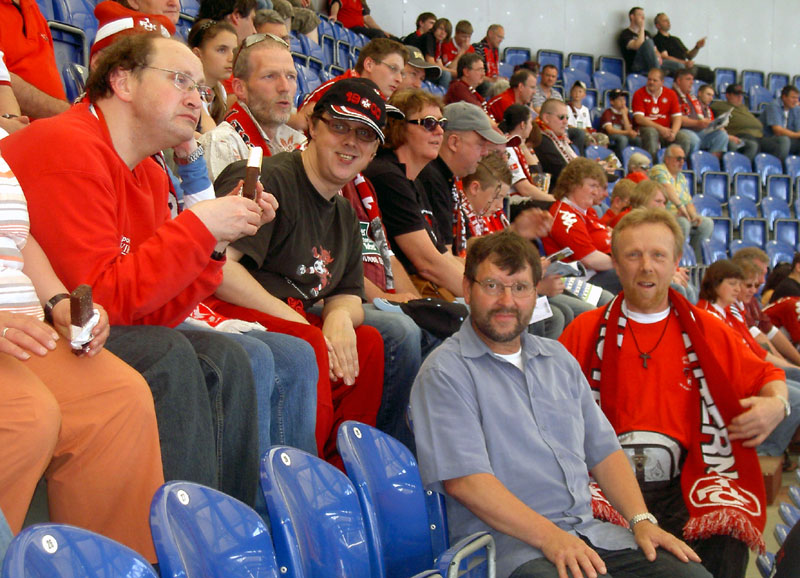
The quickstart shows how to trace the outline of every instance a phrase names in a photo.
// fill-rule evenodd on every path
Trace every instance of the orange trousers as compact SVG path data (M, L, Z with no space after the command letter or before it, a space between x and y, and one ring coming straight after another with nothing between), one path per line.
M111 353L103 351L91 358L80 358L71 353L69 343L61 336L55 350L42 357L34 355L24 362L0 353L0 505L14 534L20 530L37 484L43 474L46 479L51 521L82 527L114 539L137 551L153 563L156 559L149 528L149 507L154 492L164 482L157 426L151 392L142 376Z

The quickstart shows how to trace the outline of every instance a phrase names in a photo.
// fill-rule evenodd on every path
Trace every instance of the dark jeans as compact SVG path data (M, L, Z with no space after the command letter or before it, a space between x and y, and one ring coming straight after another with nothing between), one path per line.
M114 326L105 347L140 372L148 383L153 394L166 480L186 480L214 487L248 504L253 504L258 481L257 416L252 374L247 356L240 346L224 336L202 331L181 331L155 326Z
M641 550L606 550L592 546L588 541L584 540L595 550L605 563L607 570L604 578L710 578L709 574L702 565L694 562L685 563L679 560L670 553L662 549L658 549L656 559L652 562L648 561ZM530 561L517 568L512 574L510 578L558 578L558 573L554 564L545 558L540 558Z

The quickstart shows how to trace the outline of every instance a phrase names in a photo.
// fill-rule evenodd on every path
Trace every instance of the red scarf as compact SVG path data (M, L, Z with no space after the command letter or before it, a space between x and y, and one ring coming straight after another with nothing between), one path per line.
M487 225L483 218L479 218L475 213L465 196L463 188L463 183L459 177L454 177L453 185L451 191L453 199L453 243L452 248L455 255L464 257L466 254L466 245L469 237L486 235L489 231Z
M488 39L484 38L481 42L486 70L485 73L487 77L491 78L499 76L499 68L498 64L499 60L499 50L490 47L488 43Z
M740 441L729 442L726 425L742 411L737 399L730 395L729 385L721 380L723 373L711 348L704 338L691 304L674 290L669 289L670 312L681 326L688 358L693 361L692 371L699 385L697 400L701 408L691 418L693 435L681 473L681 487L690 518L683 530L685 540L692 541L718 535L729 535L748 544L751 549L763 552L765 547L762 534L765 524L765 492L757 456L753 449L745 448ZM606 306L590 371L590 386L597 392L604 412L617 433L627 431L617 410L617 399L640 395L639 384L620 382L617 377L618 359L627 320L621 309L624 296L622 292ZM719 455L711 456L704 453L704 444L710 445L716 439L711 433L703 433L703 429L716 432L716 438L732 450L729 459L720 464Z
M225 119L236 131L248 147L261 147L265 157L271 156L271 151L266 136L251 114L246 105L238 100L230 109Z
M568 163L577 158L577 155L570 145L570 141L566 132L561 136L557 136L551 128L538 116L536 121L542 133L550 138L563 158Z

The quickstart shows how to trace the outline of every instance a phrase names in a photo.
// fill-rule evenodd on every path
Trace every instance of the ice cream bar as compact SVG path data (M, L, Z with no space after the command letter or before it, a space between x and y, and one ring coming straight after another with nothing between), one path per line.
M90 321L93 315L92 287L86 284L82 284L75 288L70 295L71 320L71 324L78 327L83 327Z
M257 198L257 183L260 175L263 152L262 147L252 147L250 151L246 168L246 173L241 195L255 201Z

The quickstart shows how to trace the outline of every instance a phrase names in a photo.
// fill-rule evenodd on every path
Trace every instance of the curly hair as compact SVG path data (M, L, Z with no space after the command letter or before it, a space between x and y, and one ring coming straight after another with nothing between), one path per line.
M443 103L439 97L420 89L412 88L406 88L394 93L388 102L397 108L407 117L419 112L428 106L434 106L443 111ZM408 125L404 119L389 117L384 132L386 138L384 147L395 150L406 143Z
M568 163L566 167L560 173L556 182L555 189L552 194L557 200L561 200L583 184L584 180L589 179L594 179L603 187L607 186L607 179L603 168L595 161L582 157L578 157Z

